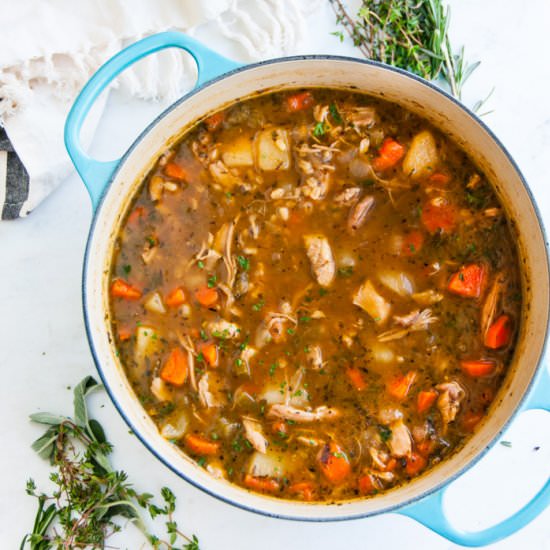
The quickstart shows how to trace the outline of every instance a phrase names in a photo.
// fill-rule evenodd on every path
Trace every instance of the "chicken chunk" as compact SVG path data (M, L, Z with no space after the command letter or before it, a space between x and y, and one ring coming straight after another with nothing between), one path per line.
M373 209L375 202L374 196L366 196L351 208L348 219L347 226L349 232L353 233L359 229L364 225Z
M341 416L341 411L338 409L325 406L320 406L310 411L283 404L275 404L270 409L268 413L269 417L283 418L289 420L300 423L306 423L318 421L328 421L336 419Z
M248 418L243 418L242 423L245 430L245 436L255 450L261 453L265 453L267 449L268 444L267 440L263 434L262 430L261 423L255 420Z
M412 451L412 442L411 435L409 430L402 420L398 420L390 424L391 436L387 443L391 453L395 457L400 457L409 456Z
M311 264L312 270L319 284L324 287L330 286L334 279L336 270L335 263L331 247L326 237L322 235L304 235L304 241L306 248L306 252Z
M445 427L451 422L454 421L460 408L460 405L466 394L465 391L457 381L453 381L437 385L436 388L441 392L437 402L437 406L440 410Z
M370 315L377 324L381 325L387 320L391 310L391 304L384 299L376 290L370 281L366 280L355 293L353 297L353 304L361 308Z

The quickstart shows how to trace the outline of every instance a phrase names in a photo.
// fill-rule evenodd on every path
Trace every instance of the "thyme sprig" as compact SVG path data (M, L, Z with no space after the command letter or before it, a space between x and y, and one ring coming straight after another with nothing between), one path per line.
M114 470L108 457L113 447L107 440L101 424L88 416L87 397L94 391L102 387L91 377L86 377L74 389L74 419L47 413L37 413L30 416L33 422L49 426L45 433L33 443L32 447L41 457L50 461L54 468L50 476L55 488L51 495L37 491L35 481L28 479L26 489L28 494L37 498L38 504L32 531L25 535L19 550L27 549L36 550L87 548L104 548L108 538L121 529L115 518L127 518L137 525L154 549L184 550L199 550L199 542L196 536L189 537L180 531L174 518L176 499L172 491L165 487L161 489L162 505L153 503L153 495L149 493L138 493L129 482L125 472ZM143 510L153 519L158 516L165 516L166 540L147 531L142 515Z
M465 59L463 47L457 53L453 53L449 36L450 10L441 0L363 0L355 18L351 17L341 0L329 0L337 16L337 23L344 27L358 48L366 58L383 62L406 70L429 80L434 80L441 77L447 82L451 92L457 98L461 97L462 88L467 79L478 66L479 62L469 64ZM343 39L343 34L337 30L336 35Z

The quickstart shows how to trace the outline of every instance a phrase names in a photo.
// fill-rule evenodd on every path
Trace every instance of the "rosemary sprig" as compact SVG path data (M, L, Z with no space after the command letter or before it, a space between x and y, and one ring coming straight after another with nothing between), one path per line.
M25 535L19 550L27 549L36 550L87 548L104 548L107 539L121 528L114 520L117 516L128 518L140 528L154 549L184 550L199 550L199 542L196 536L189 537L180 531L174 519L176 500L171 490L165 487L161 490L162 506L153 503L153 495L148 493L138 493L128 481L126 472L114 470L108 458L112 448L100 423L88 415L87 398L90 393L101 387L92 377L86 377L74 389L74 419L47 413L31 414L31 421L49 426L45 433L33 443L32 447L42 458L50 460L55 469L49 477L56 487L52 494L38 493L34 480L28 479L26 492L38 499L38 506L32 531ZM142 510L147 511L152 519L158 516L165 516L166 541L148 532L141 514Z
M454 55L449 36L450 8L444 6L443 0L363 0L355 19L350 16L341 0L329 0L336 14L337 23L344 27L358 48L366 58L383 62L406 70L429 80L434 80L441 76L447 83L454 97L460 98L463 85L480 63L467 64L464 55L464 48ZM343 35L337 31L335 34L343 40Z

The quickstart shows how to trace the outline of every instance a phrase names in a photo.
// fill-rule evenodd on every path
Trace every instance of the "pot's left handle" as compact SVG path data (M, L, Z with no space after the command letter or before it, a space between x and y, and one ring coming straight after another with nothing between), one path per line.
M405 507L397 512L414 519L451 541L464 546L475 547L482 546L496 542L516 532L533 520L550 505L550 478L545 484L527 504L511 516L499 523L486 529L476 532L464 531L453 526L446 515L443 500L446 488L444 488L414 504ZM546 365L542 365L539 373L533 384L533 388L527 398L522 410L539 409L550 411L550 372Z
M102 161L94 160L83 151L80 142L80 132L85 119L92 105L104 89L125 69L143 57L163 49L175 47L185 50L193 57L197 65L198 76L195 88L224 73L237 68L239 64L222 56L206 47L194 39L179 32L164 32L147 37L130 45L114 56L99 68L83 88L72 107L66 121L64 135L66 148L72 161L88 190L91 197L93 208L97 206L104 190L120 160Z

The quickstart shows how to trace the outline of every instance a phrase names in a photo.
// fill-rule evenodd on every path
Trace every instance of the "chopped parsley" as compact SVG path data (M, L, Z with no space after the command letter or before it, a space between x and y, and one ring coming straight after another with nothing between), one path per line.
M203 261L201 260L200 259L197 263L197 265L200 269L204 269L205 265Z
M392 433L391 429L385 426L381 425L379 426L378 427L378 431L383 442L387 442L391 437Z
M126 265L124 265L122 269L123 269L123 272L127 275L131 272L132 266L128 264Z
M278 365L276 364L278 363L272 363L269 368L269 374L271 377L273 376Z
M325 130L324 123L322 122L318 122L315 126L313 132L314 136L319 137L323 136L325 134Z
M237 260L240 266L244 271L248 271L250 267L250 263L249 259L243 256L237 256Z
M208 288L212 288L216 286L217 280L217 276L215 275L210 275L212 276L208 277L207 284Z
M329 105L329 110L332 117L334 121L338 124L344 123L343 122L343 120L334 102Z
M261 300L255 304L252 305L252 309L257 312L261 310L264 306L265 305L265 301L263 299Z
M338 275L342 277L349 277L353 274L353 270L354 271L352 266L345 266L347 267L342 267L338 269Z

